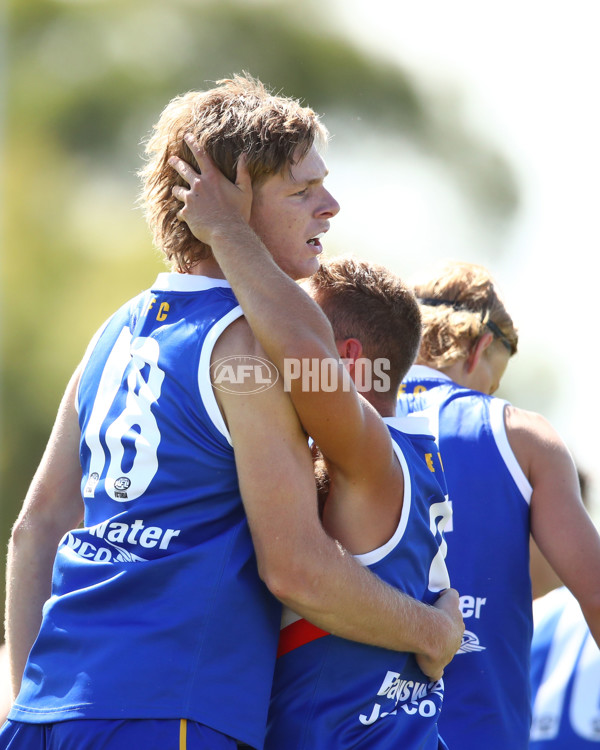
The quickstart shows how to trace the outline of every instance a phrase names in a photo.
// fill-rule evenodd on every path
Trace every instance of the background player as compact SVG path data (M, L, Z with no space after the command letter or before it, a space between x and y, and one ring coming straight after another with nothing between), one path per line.
M528 747L530 718L529 655L532 627L528 550L530 531L546 558L579 601L596 642L600 641L600 538L581 500L576 467L562 440L544 418L492 397L517 346L517 332L486 269L466 263L450 263L444 270L413 286L423 311L424 333L417 362L404 381L397 411L402 415L428 408L439 415L439 441L453 513L452 527L447 533L448 551L447 563L452 583L459 590L466 629L462 647L446 673L447 694L439 729L449 745L466 750L524 750Z

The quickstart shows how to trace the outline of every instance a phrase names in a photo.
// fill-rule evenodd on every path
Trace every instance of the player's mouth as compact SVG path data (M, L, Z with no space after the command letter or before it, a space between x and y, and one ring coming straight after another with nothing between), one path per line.
M311 246L316 255L322 253L323 249L320 239L323 237L326 232L324 231L311 238L306 243Z

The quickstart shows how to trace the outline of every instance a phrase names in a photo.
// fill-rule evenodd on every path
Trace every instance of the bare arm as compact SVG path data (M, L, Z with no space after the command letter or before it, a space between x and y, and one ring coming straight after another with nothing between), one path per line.
M578 600L593 636L600 647L600 537L582 501L577 470L567 447L551 425L540 415L507 406L505 417L509 442L533 489L531 501L531 533L536 543L556 573Z
M460 644L462 630L450 608L455 592L434 608L406 596L365 569L338 543L326 534L319 520L311 454L293 406L279 383L268 390L253 394L217 393L233 441L241 490L257 556L261 576L273 594L294 611L323 629L342 637L391 649L422 654L431 678L438 678ZM232 324L216 345L213 357L217 359L236 351L263 357L263 350L254 343L244 320Z
M74 398L78 377L77 373L71 380L64 395L46 450L28 491L21 511L12 531L8 554L7 570L6 635L12 687L14 695L18 692L26 660L40 627L43 605L50 595L53 563L59 541L66 532L79 524L83 516L83 506L80 493L81 469L79 461L79 426L74 404Z

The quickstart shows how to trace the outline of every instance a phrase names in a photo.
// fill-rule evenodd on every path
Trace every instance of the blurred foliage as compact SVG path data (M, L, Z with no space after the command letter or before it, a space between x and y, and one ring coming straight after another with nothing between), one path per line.
M39 462L63 389L95 329L124 300L149 285L162 266L158 252L150 250L150 238L140 212L135 210L137 191L136 170L141 166L141 141L170 97L188 90L209 87L213 81L247 69L274 89L308 102L338 129L384 129L445 161L485 218L509 216L517 204L517 192L510 168L494 148L463 131L458 106L443 106L424 95L417 82L391 62L371 57L334 31L335 21L317 0L300 4L252 1L152 0L10 0L6 13L3 170L2 347L0 475L2 483L0 542L3 548L35 468Z

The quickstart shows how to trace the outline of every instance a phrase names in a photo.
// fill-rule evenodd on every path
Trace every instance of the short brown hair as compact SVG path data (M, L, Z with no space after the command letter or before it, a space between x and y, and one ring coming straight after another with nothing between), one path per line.
M511 317L508 313L488 270L482 266L464 262L451 262L443 266L439 273L415 284L413 288L420 303L423 322L423 335L417 362L439 369L447 367L468 355L474 343L486 332L491 332L496 340L507 348L512 356L517 350L518 334Z
M139 173L142 179L141 204L153 235L154 243L174 268L185 273L198 261L210 257L210 247L195 238L185 223L176 218L182 204L171 195L173 186L186 184L168 163L170 157L178 155L197 169L197 164L191 151L183 139L186 133L192 133L224 174L234 182L237 162L242 153L247 154L247 164L253 184L259 184L270 176L278 174L304 156L314 144L320 145L327 140L327 132L315 112L291 98L272 95L260 81L246 74L218 81L216 87L206 91L192 91L171 100L164 110L146 142L147 163Z
M323 262L319 270L303 283L315 296L330 321L336 340L355 338L361 342L365 356L372 360L379 358L389 359L390 391L395 395L403 378L413 362L419 347L421 332L421 319L419 306L412 291L400 278L384 267L350 257L342 257Z

